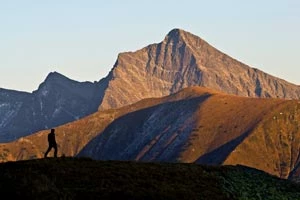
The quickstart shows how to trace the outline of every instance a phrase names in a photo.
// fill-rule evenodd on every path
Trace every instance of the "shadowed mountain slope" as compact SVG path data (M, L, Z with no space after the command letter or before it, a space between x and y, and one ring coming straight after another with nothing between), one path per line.
M297 173L291 174L299 169L299 157L300 137L298 126L300 104L295 100L241 97L222 93L201 87L190 87L172 95L161 98L146 99L134 104L117 109L99 111L80 120L57 127L57 139L59 146L59 155L72 156L82 156L105 160L125 160L177 162L211 164L241 164L263 170L282 178L297 177ZM10 143L0 144L0 157L2 161L31 159L36 158L41 158L47 147L47 131L42 131Z
M102 159L153 161L192 162L207 164L242 164L260 169L286 179L292 171L299 166L300 134L298 129L300 117L298 113L300 108L298 101L278 99L268 99L250 98L226 95L219 93L203 93L198 96L160 104L125 115L116 120L106 128L102 134L98 136L80 152L79 156L89 156L96 159Z
M49 74L45 80L36 91L29 93L0 89L0 141L3 142L11 141L18 138L31 134L37 131L47 129L53 127L72 121L76 120L97 111L99 105L102 97L101 96L105 80L100 81L99 83L83 82L78 82L70 79L56 72L54 72Z

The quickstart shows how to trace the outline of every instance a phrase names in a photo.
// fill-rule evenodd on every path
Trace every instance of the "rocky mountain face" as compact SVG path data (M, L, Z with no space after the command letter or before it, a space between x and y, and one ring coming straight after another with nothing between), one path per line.
M82 117L97 111L101 98L101 83L103 86L103 81L95 83L85 82L78 82L71 80L56 72L49 74L44 82L40 85L38 89L32 93L27 93L1 89L0 92L0 141L5 142L13 140L41 130L53 127L72 121L77 120Z
M23 102L30 98L30 94L29 93L13 91L13 90L0 89L0 137L0 141L4 141L10 139L8 138L12 139L15 137L11 134L8 134L15 131L12 124L14 120L18 115L18 113L22 106ZM26 127L26 129L28 129L31 127ZM25 132L29 130L27 130L23 131Z
M104 97L99 109L116 108L133 103L145 98L154 97L159 97L171 94L189 86L204 86L225 92L229 94L236 94L241 96L254 97L271 97L276 98L299 99L300 95L300 87L270 75L259 70L248 66L240 62L221 52L200 38L188 32L178 29L171 30L163 41L157 44L153 44L135 52L120 53L114 66L109 75L111 79L105 92Z

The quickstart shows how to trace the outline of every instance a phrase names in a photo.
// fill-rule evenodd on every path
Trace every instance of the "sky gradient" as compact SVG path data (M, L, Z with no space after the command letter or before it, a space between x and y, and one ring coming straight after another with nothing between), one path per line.
M76 0L47 0L43 1L33 0L0 0L0 42L0 88L31 92L36 90L50 72L56 71L74 80L81 81L97 81L106 76L113 66L119 53L127 51L135 51L149 44L161 42L166 34L173 28L179 28L190 32L202 38L213 46L234 58L250 66L298 85L300 84L300 61L299 57L300 47L300 0L284 0L244 1L234 0L222 1L212 0L208 1L196 0L175 1L171 0L153 0L149 1L133 0L112 0L108 1Z

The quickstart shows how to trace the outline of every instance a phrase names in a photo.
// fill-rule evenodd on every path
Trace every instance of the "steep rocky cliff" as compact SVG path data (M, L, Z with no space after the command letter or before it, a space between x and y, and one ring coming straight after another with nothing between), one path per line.
M189 86L203 86L215 89L231 94L250 97L271 97L276 98L299 99L300 95L300 87L251 67L246 65L231 57L221 52L202 39L188 32L178 29L174 29L167 34L163 41L157 44L153 44L134 52L120 53L114 66L109 75L110 79L101 104L99 109L115 108L133 103L144 98L154 97L158 97L171 94Z

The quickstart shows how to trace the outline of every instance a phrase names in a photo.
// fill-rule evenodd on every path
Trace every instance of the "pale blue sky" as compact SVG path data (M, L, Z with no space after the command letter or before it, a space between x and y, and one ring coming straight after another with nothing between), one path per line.
M296 84L300 84L300 61L299 57L300 47L300 0L254 0L250 1L232 0L225 1L221 0L184 0L180 1L170 0L150 0L146 1L138 0L111 0L107 1L95 0L0 0L0 88L11 89L30 92L37 89L39 84L44 80L49 72L56 71L63 74L72 79L80 81L97 81L106 76L116 60L118 53L126 51L135 51L149 44L160 42L169 31L174 28L180 28L199 36L218 49L244 63Z

